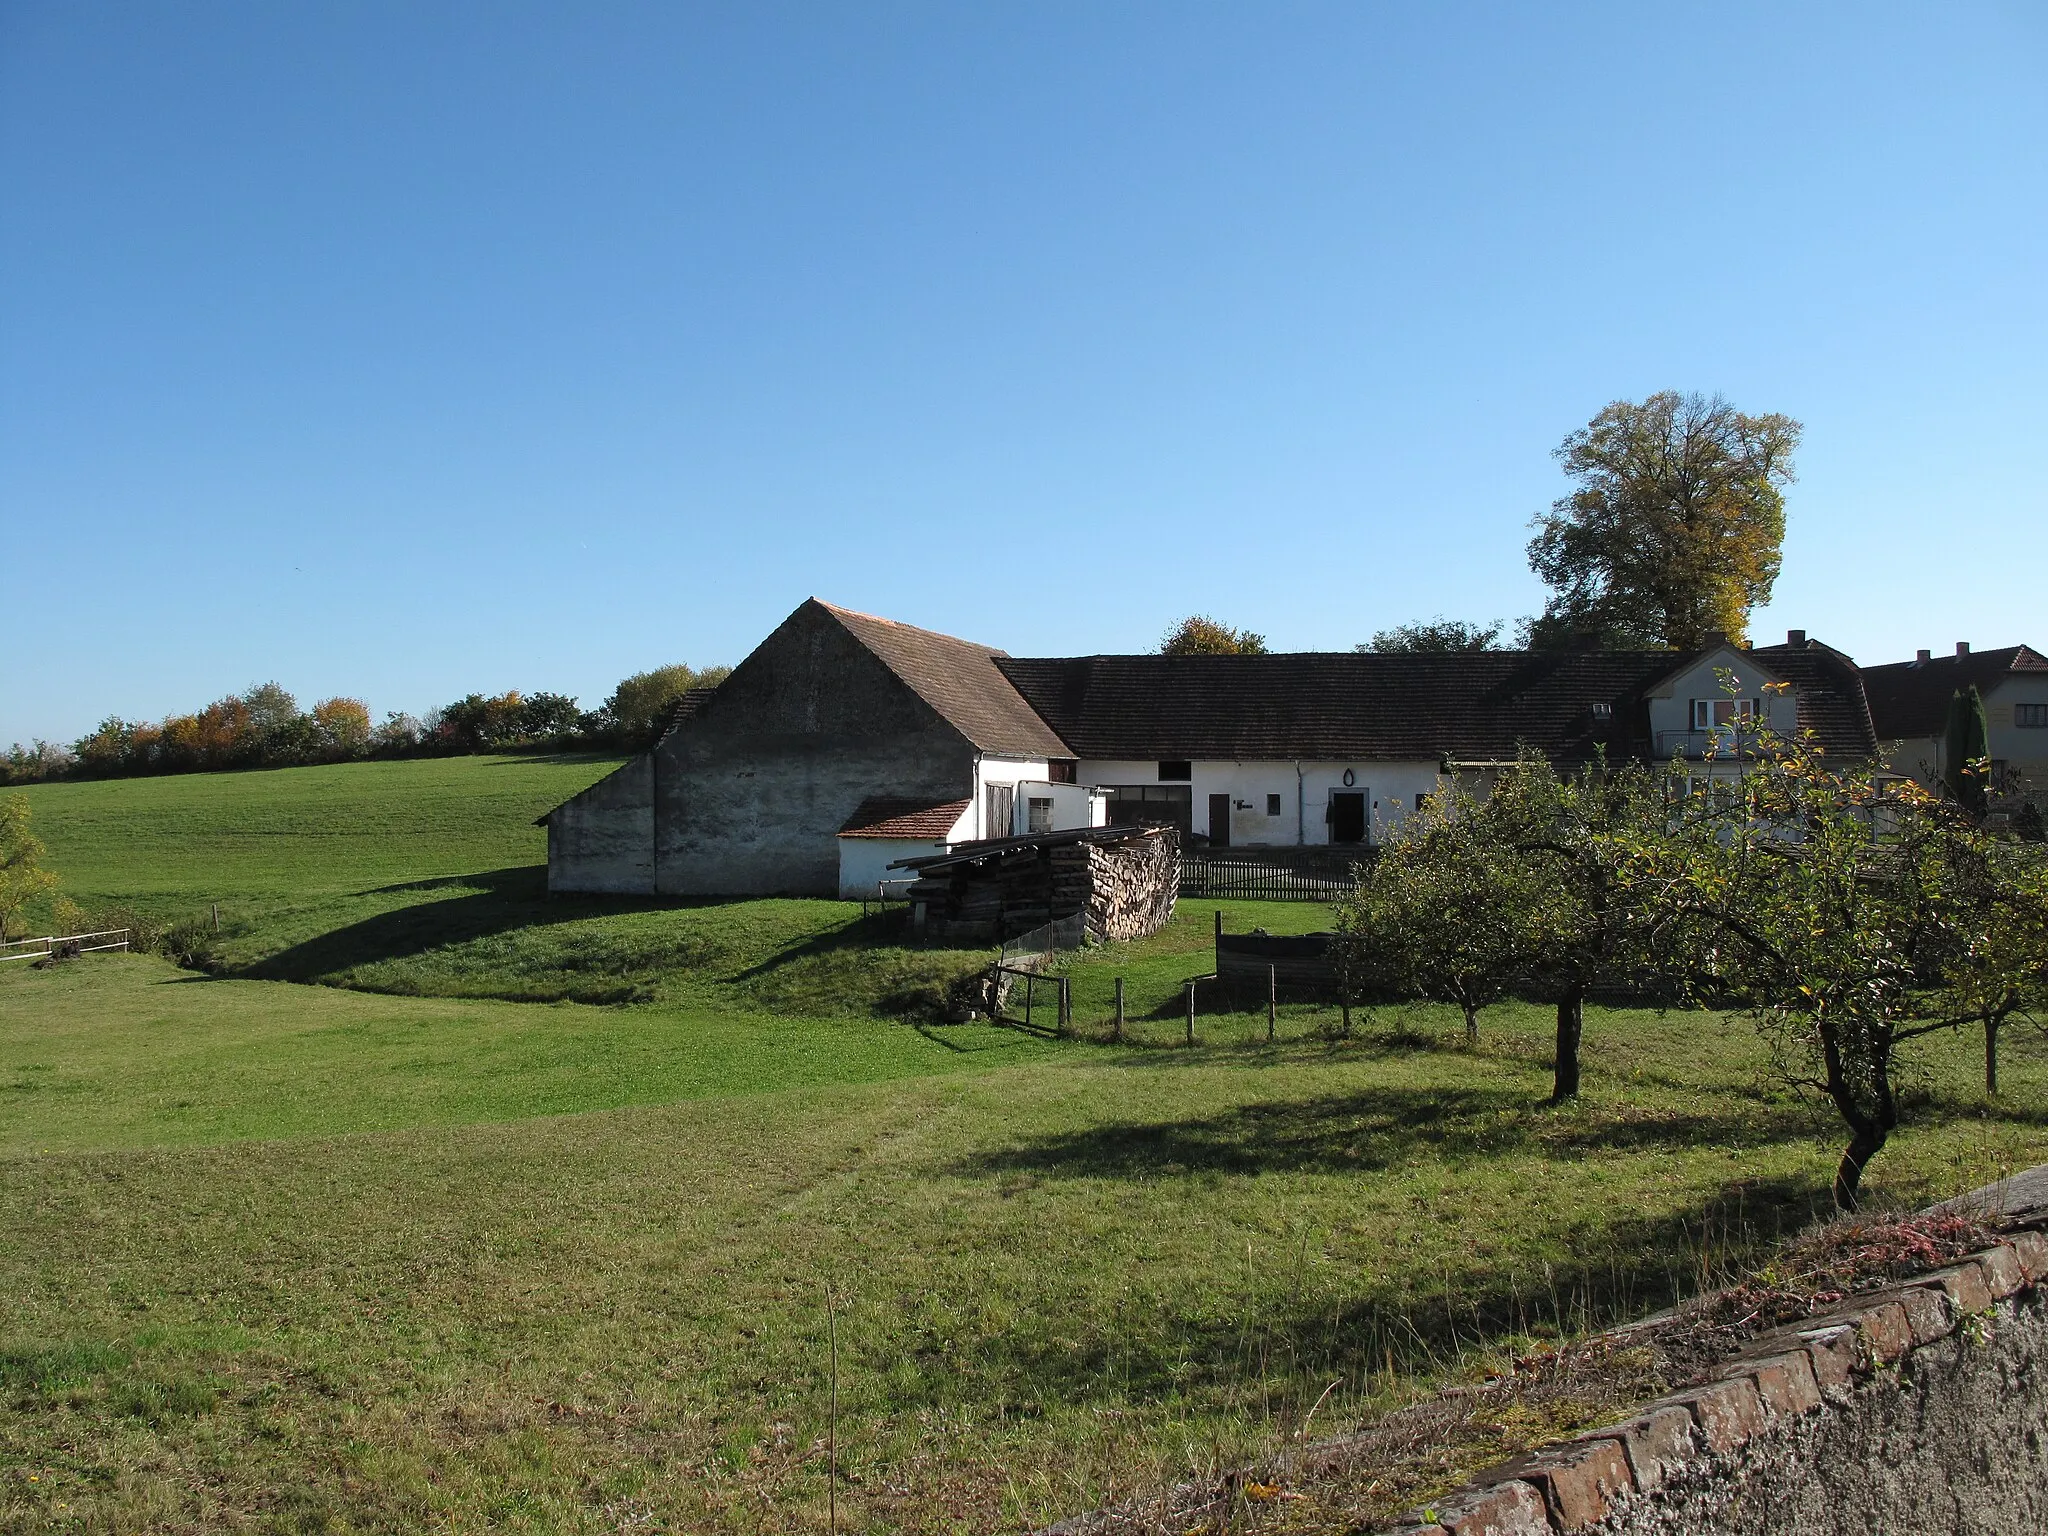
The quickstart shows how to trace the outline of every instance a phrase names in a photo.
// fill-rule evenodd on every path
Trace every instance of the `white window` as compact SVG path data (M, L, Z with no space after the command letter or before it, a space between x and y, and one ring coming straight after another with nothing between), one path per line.
M1691 729L1695 731L1723 730L1733 727L1739 722L1752 720L1757 712L1757 701L1752 699L1723 697L1716 699L1694 699L1691 704Z
M2041 728L2048 728L2048 703L2017 703L2014 707L2014 723L2016 727Z
M1031 834L1042 834L1052 832L1053 808L1052 798L1028 798L1027 808L1028 814L1027 832Z

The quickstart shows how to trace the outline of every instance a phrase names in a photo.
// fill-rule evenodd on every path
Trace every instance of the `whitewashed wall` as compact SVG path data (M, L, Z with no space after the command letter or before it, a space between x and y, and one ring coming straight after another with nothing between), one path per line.
M945 853L953 842L967 840L967 835L962 829L968 825L972 813L963 813L946 838L936 840L839 836L839 897L844 900L874 899L881 881L900 881L908 877L907 872L887 868L895 860Z
M1006 784L1015 786L1027 781L1043 783L1049 776L1049 763L1045 758L1028 759L985 754L978 758L974 794L967 830L959 834L961 841L1014 836L1012 828L993 828L985 826L987 806L986 786Z
M1363 792L1370 835L1391 828L1413 809L1417 796L1432 793L1442 785L1437 761L1242 761L1196 760L1192 765L1193 831L1213 836L1209 821L1209 795L1226 794L1232 798L1230 841L1235 846L1325 845L1331 840L1327 811L1334 792ZM1083 784L1100 787L1173 783L1158 779L1158 761L1083 760L1079 776ZM1267 815L1268 795L1280 796L1280 815Z

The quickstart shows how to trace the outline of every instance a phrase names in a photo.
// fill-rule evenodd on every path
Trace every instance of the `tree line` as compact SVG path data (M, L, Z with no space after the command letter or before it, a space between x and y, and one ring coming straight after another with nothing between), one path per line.
M0 761L0 783L294 766L365 759L463 755L510 749L640 751L654 742L684 692L716 685L732 670L721 665L699 670L680 663L630 675L596 710L583 711L574 697L548 692L467 695L423 716L392 711L377 725L362 699L330 697L303 711L292 694L275 682L262 683L193 712L150 722L111 717L73 743L16 743Z
M1638 763L1561 773L1540 756L1527 756L1500 774L1489 795L1459 783L1428 799L1391 837L1338 910L1337 958L1353 995L1430 999L1460 1008L1474 1041L1484 1009L1512 995L1555 1005L1554 1101L1577 1095L1586 1000L1597 995L1742 1011L1764 1033L1781 1082L1830 1103L1849 1136L1833 1184L1838 1205L1854 1209L1863 1171L1901 1121L1919 1068L1906 1047L1924 1035L1964 1029L1982 1030L1986 1092L1997 1094L1999 1031L2018 1020L2048 1025L2048 849L1986 831L1962 804L1870 766L1830 764L1810 737L1787 741L1750 731L1719 778Z

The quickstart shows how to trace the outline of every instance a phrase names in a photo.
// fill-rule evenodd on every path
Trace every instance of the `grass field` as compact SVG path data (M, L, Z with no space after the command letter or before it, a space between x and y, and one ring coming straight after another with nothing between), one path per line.
M1210 905L1191 906L1164 935L1073 963L1083 1038L1056 1040L889 1011L891 998L963 959L907 949L878 969L856 912L835 903L577 906L536 927L514 919L522 830L469 818L464 783L520 820L603 764L464 760L363 770L307 770L36 790L37 827L90 902L223 902L233 915L216 976L122 955L0 977L0 1529L103 1531L771 1531L825 1528L829 1292L839 1321L843 1530L1012 1530L1253 1453L1300 1430L1339 1432L1430 1383L1481 1370L1527 1340L1648 1310L1810 1220L1824 1200L1835 1133L1764 1084L1756 1038L1739 1020L1590 1010L1585 1101L1548 1109L1547 1018L1521 1006L1488 1012L1474 1052L1454 1017L1402 1009L1331 1040L1329 1014L1291 1004L1268 1046L1263 1011L1203 1016L1199 1048L1179 1048L1178 979L1206 966ZM1877 1198L1910 1204L2048 1157L2048 1051L2012 1040L2000 1104L1981 1101L1970 1039L1928 1041L1910 1123L1870 1172ZM601 955L639 1002L538 1002L554 956ZM1434 1469L1439 1480L1600 1405L1482 1426ZM1127 976L1139 1019L1128 1047L1096 1038L1113 975ZM1234 906L1231 926L1314 927L1319 908ZM156 787L185 819L182 836L154 825ZM418 772L433 813L407 810L403 772ZM294 971L380 991L251 978ZM411 911L435 942L392 940ZM468 900L470 932L434 908Z

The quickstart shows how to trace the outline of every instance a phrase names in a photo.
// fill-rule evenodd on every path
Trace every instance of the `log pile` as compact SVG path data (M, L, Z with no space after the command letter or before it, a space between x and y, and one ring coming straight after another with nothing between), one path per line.
M924 909L924 931L936 937L971 940L1008 938L1084 912L1088 937L1095 941L1133 939L1157 932L1171 916L1179 887L1178 843L1170 830L1138 827L1114 842L1077 841L1006 847L983 858L928 869L908 888L908 900Z

